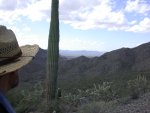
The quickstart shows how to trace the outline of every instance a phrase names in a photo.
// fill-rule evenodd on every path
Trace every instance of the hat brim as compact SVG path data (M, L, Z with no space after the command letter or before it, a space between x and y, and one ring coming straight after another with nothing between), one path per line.
M37 45L27 45L19 47L21 48L22 53L21 57L20 57L14 61L8 64L1 66L0 67L0 76L4 76L3 75L8 73L11 72L15 71L19 69L29 63L34 57L38 51L39 50L39 46Z

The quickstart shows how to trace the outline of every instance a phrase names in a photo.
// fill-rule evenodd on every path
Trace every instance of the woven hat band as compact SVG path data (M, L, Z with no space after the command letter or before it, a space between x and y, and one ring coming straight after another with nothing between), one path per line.
M21 57L22 53L20 49L19 53L18 53L12 57L7 57L3 58L5 57L1 58L0 59L0 66L8 64L16 61L16 59L19 59L17 58ZM19 60L17 60L17 61L18 61Z

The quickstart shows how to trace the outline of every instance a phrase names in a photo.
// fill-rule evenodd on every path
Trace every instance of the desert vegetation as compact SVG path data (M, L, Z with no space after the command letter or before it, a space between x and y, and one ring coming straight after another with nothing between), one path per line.
M147 43L132 49L121 49L106 53L100 57L88 58L84 56L72 59L68 59L61 56L59 59L58 84L58 88L60 88L62 93L60 99L56 102L57 106L57 112L62 113L133 113L142 112L142 113L150 111L149 106L150 98L150 64L149 66L150 59L150 55L149 53L150 49L149 43ZM20 84L17 88L12 90L8 94L9 99L17 112L18 113L36 113L40 112L45 113L46 109L46 87L45 78L46 72L45 68L47 51L41 49L32 63L23 68L20 72Z
M104 112L108 113L116 108L121 105L125 105L136 99L137 100L143 95L149 92L149 83L148 79L150 75L148 74L146 75L138 75L126 81L120 79L119 81L103 81L102 79L100 83L94 83L89 89L89 85L87 88L74 87L74 90L68 90L72 88L71 87L67 89L62 87L62 96L59 100L58 107L60 113L99 113ZM35 111L42 112L44 113L46 109L46 104L45 89L44 84L43 82L39 82L27 88L16 89L10 92L9 92L8 96L11 101L17 112L18 113L26 113ZM81 83L83 85L87 85L85 84Z

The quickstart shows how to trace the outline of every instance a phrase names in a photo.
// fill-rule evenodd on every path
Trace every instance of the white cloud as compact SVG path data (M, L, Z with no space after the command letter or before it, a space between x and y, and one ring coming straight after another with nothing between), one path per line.
M123 12L121 11L112 11L111 2L110 0L96 0L95 2L91 2L89 6L87 1L82 1L82 5L81 3L80 6L77 7L77 6L68 12L68 16L64 15L63 12L61 13L62 21L63 21L68 24L69 24L75 28L78 29L83 29L83 30L95 28L104 28L116 26L124 24L124 23L126 20ZM65 0L67 1L64 1L64 4L66 4L70 1ZM76 0L76 1L78 4L80 0Z
M134 11L138 13L148 13L150 10L150 2L145 0L128 0L125 8L125 11L129 12L133 12Z
M138 23L140 23L144 20L141 19L144 18L149 17L150 6L150 2L149 2L145 0L129 0L126 2L120 2L125 4L120 4L121 3L114 2L111 0L87 0L76 0L72 3L66 0L62 0L64 1L60 4L60 20L66 24L70 24L73 28L78 29L84 30L91 29L97 29L97 28L101 29L116 30L131 31L135 32L136 31L132 30L134 25L134 27L139 26ZM141 26L143 30L138 30L141 32L149 32L149 28L145 26ZM123 6L119 9L117 9L118 7L118 5L122 5ZM132 15L130 14L127 15L128 12L132 12ZM124 9L125 7L125 11Z
M150 32L150 18L146 18L148 17L145 18L140 22L139 23L134 25L130 27L127 31L138 32Z
M47 0L41 0L37 1L33 4L28 5L28 7L24 9L23 10L23 14L21 15L28 17L30 20L35 21L41 21L42 19L46 20L45 19L49 18L50 13L51 1Z
M34 21L39 21L44 20L48 18L49 18L51 5L51 1L49 0L8 0L10 1L6 0L0 0L0 21L1 19L0 23L2 23L6 22L10 24L13 24L19 20L20 20L21 17L26 17L31 20Z
M132 25L133 25L137 23L137 22L138 21L134 20L129 23Z
M120 2L122 3L126 3L124 7L117 9L120 4L120 3L113 2L113 0L72 0L71 2L68 0L60 0L60 6L59 10L60 14L60 21L65 23L71 25L73 28L82 30L93 29L100 29L117 30L134 31L138 31L149 32L149 28L145 25L140 28L138 23L144 21L139 19L140 18L148 18L148 13L150 10L150 2L149 2L145 0L129 0L126 2ZM24 17L34 22L37 21L49 21L50 19L51 0L0 0L0 24L6 23L10 25L15 25L18 21L22 23ZM132 16L133 19L131 19L131 14L129 17L125 14L129 12L136 12L132 15L136 15L137 16ZM141 15L137 15L136 13L140 13ZM142 30L134 30L136 29L144 29ZM29 30L31 29L24 28L24 29Z

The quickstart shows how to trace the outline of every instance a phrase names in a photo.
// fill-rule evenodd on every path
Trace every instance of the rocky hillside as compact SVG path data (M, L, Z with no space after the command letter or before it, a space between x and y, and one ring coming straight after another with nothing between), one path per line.
M117 73L132 72L149 72L150 70L150 42L148 43L146 43L134 48L123 48L109 52L106 53L99 57L89 58L84 56L80 56L80 57L68 60L67 58L60 56L59 65L59 79L67 80L71 79L78 78L85 76L93 76L112 75ZM28 65L21 70L21 80L25 82L30 81L34 82L40 79L44 80L43 79L45 78L46 70L46 55L47 51L45 50L40 49L36 57L33 61L33 62Z
M108 52L103 55L99 57L92 58L88 58L84 56L79 57L68 61L62 65L60 65L60 71L59 71L62 76L67 76L65 75L72 76L84 75L87 76L97 76L113 74L117 73L130 72L143 72L150 71L150 43L145 43L147 44L144 44L134 48L123 48L109 52Z

